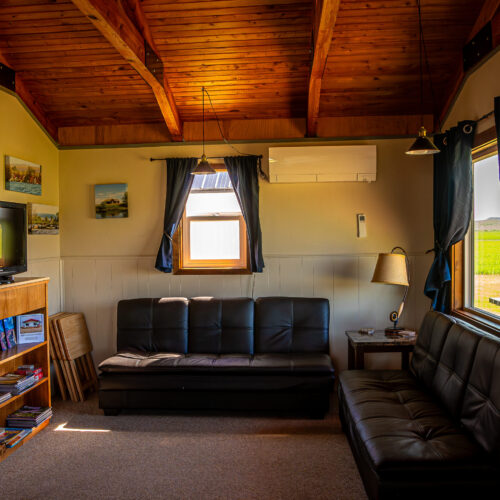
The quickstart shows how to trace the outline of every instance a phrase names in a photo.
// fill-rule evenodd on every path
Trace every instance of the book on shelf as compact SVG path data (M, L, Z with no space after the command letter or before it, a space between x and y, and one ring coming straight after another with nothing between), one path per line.
M7 350L8 349L6 336L5 333L2 320L1 322L0 320L0 350L3 351Z
M5 392L7 393L0 393L0 404L6 401L12 397L12 394L9 392Z
M16 346L16 335L15 330L14 319L13 317L9 317L2 320L8 348L12 348Z
M12 448L21 442L25 437L31 433L31 429L15 428L8 428L10 427L4 428L0 427L0 444L4 445L8 448Z
M37 380L34 375L28 375L26 376L13 373L10 373L0 377L0 393L5 392L9 392L13 395L18 395L20 394L35 384Z
M40 342L45 341L44 330L44 314L40 313L34 313L30 314L25 314L17 316L16 320L17 332L17 343L22 344Z
M26 405L9 415L6 420L8 427L25 428L31 428L36 427L52 416L52 411L51 407L38 407Z

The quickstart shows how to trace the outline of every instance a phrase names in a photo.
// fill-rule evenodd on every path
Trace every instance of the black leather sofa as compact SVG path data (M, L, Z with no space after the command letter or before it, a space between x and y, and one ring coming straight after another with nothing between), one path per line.
M210 298L174 298L125 300L118 303L117 340L117 353L100 364L99 404L106 414L116 414L122 409L198 409L269 410L303 412L313 417L323 416L328 410L330 394L333 388L334 371L329 352L329 304L327 299L270 297L254 300L247 298L220 299Z
M481 332L439 313L428 312L421 327L409 371L389 371L361 370L345 371L340 374L338 387L340 415L368 495L370 499L415 498L425 499L434 498L500 498L500 339Z

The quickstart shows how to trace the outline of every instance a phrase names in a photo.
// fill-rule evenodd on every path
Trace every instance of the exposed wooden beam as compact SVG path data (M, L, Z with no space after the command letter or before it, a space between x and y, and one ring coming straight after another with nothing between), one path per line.
M82 13L86 15L94 25L151 87L155 96L172 139L178 141L182 140L182 126L174 99L165 76L159 81L153 73L146 65L146 57L143 37L132 21L127 15L121 1L97 0L72 0ZM145 23L145 16L142 21Z
M489 21L496 22L495 28L497 28L500 21L500 0L486 0L477 18L475 23L466 40L468 44ZM462 58L457 63L457 72L453 80L453 83L447 98L439 115L440 122L443 123L461 87L465 77ZM495 30L494 30L492 43L494 49L500 44L499 37L495 34Z
M42 106L39 104L25 84L22 78L17 74L15 74L15 91L20 100L21 100L31 113L45 130L52 139L57 143L58 139L58 128L51 122ZM6 57L0 52L0 62L12 69L12 67Z
M313 59L309 81L307 123L307 132L309 136L316 136L317 130L322 80L326 64L332 38L333 32L340 4L340 0L314 0Z

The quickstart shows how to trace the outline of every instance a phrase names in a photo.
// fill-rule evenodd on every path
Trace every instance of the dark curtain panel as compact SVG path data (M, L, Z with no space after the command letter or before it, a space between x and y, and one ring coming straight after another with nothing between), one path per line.
M435 243L434 249L435 257L426 281L424 292L426 296L432 299L432 309L443 312L449 312L451 304L450 287L451 275L448 257L450 247L464 238L469 226L472 208L473 194L472 171L472 162L471 153L476 123L472 121L464 121L451 129L434 137L435 143L441 152L434 156L434 210L433 214Z
M498 158L499 164L499 180L500 178L500 96L496 96L494 100L494 110L495 122L497 137L497 143L499 150Z
M225 157L224 161L242 211L243 216L247 226L247 233L250 257L251 272L263 272L264 264L262 253L262 239L259 215L259 194L258 171L258 162L260 158L256 156L240 156L236 157Z
M172 158L166 160L167 172L167 181L166 198L164 218L164 230L156 261L155 268L163 272L168 273L172 272L173 266L173 248L172 239L178 227L193 181L193 177L191 173L197 165L198 158Z

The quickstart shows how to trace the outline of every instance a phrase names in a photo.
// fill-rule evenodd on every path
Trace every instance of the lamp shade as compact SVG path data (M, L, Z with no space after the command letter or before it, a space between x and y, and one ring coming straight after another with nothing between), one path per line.
M419 135L411 146L406 152L406 154L411 155L423 155L436 154L440 152L440 151L426 134L427 134L425 127L422 126L419 131Z
M372 282L379 283L409 286L408 275L405 255L396 253L383 253L379 254L372 280Z
M200 161L194 170L193 169L192 175L210 175L218 173L216 171L209 163L206 156L203 154L201 159Z

